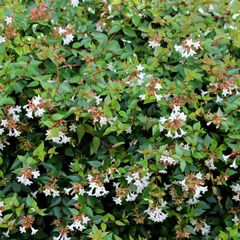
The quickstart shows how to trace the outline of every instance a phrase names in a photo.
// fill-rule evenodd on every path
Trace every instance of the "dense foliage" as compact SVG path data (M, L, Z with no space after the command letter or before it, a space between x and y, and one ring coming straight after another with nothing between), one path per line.
M240 60L240 2L236 0L198 0L81 0L0 0L0 183L0 239L48 239L63 240L92 239L96 240L175 239L240 239L240 214L239 210L240 192L239 168L240 162L240 80L239 76Z

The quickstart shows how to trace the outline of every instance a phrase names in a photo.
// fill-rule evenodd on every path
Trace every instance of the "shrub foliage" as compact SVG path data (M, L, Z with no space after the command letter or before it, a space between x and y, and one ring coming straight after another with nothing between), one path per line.
M240 18L238 1L176 0L44 0L0 0L0 187L0 233L3 239L48 239L61 240L92 239L96 240L171 239L240 239L238 229L240 221L239 205L240 195L239 167L240 163L240 99L239 94Z

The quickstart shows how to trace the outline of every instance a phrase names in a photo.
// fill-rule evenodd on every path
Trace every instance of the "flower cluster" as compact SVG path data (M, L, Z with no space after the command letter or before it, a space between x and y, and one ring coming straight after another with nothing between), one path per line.
M238 183L231 185L231 186L232 191L237 195L233 196L233 200L238 201L240 201L240 184Z
M21 220L20 232L22 233L26 233L27 229L30 229L31 231L31 235L35 235L38 231L39 230L32 227L34 226L32 226L34 222L35 218L33 217L35 216L29 215L25 216L22 216L20 222Z
M123 200L124 200L125 198L126 202L130 202L135 201L139 194L141 194L143 191L149 184L151 174L147 173L144 174L138 171L134 171L134 172L127 176L126 179L126 180L130 187L131 186L133 187L132 189L128 187L128 188L120 186L120 182L114 183L116 193L116 197L113 197L113 201L117 204L121 205Z
M56 131L56 132L50 129L49 131L48 129L46 133L47 139L51 140L55 143L60 144L65 144L69 142L70 142L71 138L67 136L66 135L65 133L59 130L60 131Z
M22 107L26 110L27 113L26 115L28 118L39 117L43 116L43 115L45 112L46 104L42 98L38 95L31 99L33 100L28 100L28 104Z
M87 227L85 226L90 220L90 218L86 216L83 214L79 216L73 216L73 222L72 224L68 226L69 230L73 231L75 230L82 231Z
M191 38L184 40L181 45L176 45L175 43L174 47L176 51L180 53L182 57L188 58L195 55L198 52L196 52L200 47L200 42L198 41L194 42Z
M163 212L163 208L166 204L166 202L165 202L160 206L148 206L150 207L146 210L145 211L149 216L148 218L154 222L163 222L167 217L169 215Z
M100 197L103 196L107 195L110 192L106 190L102 182L98 177L94 177L90 175L88 175L88 179L89 183L88 187L90 188L86 193L90 196Z
M187 117L184 113L180 111L180 107L175 105L169 117L168 118L164 117L161 117L159 121L159 128L161 133L163 130L167 130L168 132L164 135L171 138L179 138L186 134L186 133L182 128L184 125L187 119Z
M202 173L196 173L198 174L190 173L192 174L188 174L183 180L175 182L180 185L185 193L184 196L184 198L189 198L187 201L188 204L193 205L199 202L199 198L206 192L208 191L208 187L203 185L206 183L204 177Z
M28 167L25 167L20 169L20 176L17 177L17 181L27 186L33 184L32 179L36 179L40 176L40 172L37 170L32 170L32 169Z

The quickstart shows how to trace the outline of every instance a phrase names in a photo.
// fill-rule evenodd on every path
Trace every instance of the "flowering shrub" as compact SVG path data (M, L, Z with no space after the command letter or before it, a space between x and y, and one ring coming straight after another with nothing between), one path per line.
M239 226L240 179L238 171L240 163L240 80L239 76L240 2L232 0L213 1L143 0L35 0L2 0L0 4L0 155L0 233L3 238L20 239L51 239L55 240L82 239L108 240L159 239L240 239Z

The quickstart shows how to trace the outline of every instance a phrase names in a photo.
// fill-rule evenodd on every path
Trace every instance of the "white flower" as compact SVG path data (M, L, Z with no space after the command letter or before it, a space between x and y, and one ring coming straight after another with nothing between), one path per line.
M8 123L8 120L4 119L2 119L1 122L1 126L6 127L7 127Z
M3 150L6 146L1 142L0 143L0 150Z
M7 24L8 25L12 23L12 17L6 17L5 20Z
M120 182L113 182L113 186L116 188L119 188Z
M239 219L235 213L234 219L233 217L232 221L236 224L238 221L239 223Z
M208 235L211 229L210 225L207 225L205 222L203 227L201 227L202 236L203 235Z
M240 201L240 184L238 183L235 185L231 185L232 191L233 191L238 195L235 195L232 199L236 201Z
M126 178L126 179L128 183L128 184L132 182L133 179L134 178L128 175Z
M72 42L74 37L72 33L68 34L63 38L63 44L66 45L67 45Z
M21 108L22 107L17 105L15 108L15 111L18 113L22 112Z
M110 71L114 71L115 73L115 70L112 62L111 62L107 64L107 66Z
M201 7L199 7L198 11L202 14L204 14L205 13L203 8Z
M75 132L76 132L77 128L78 127L74 124L71 124L69 127L70 131Z
M108 121L109 120L105 117L100 117L100 122L99 120L100 126L106 125Z
M21 132L14 128L15 129L10 129L8 134L6 135L10 136L14 136L16 137L20 136Z
M116 204L121 205L122 205L122 201L120 197L116 198L118 197L113 197L113 200Z
M60 144L61 142L61 141L60 137L52 137L51 140L56 143Z
M179 46L175 44L174 46L175 50L181 54L183 56L181 57L185 57L187 58L196 54L196 50L200 48L200 42L193 42L192 39L187 39L185 43L185 46L184 44L180 45ZM192 49L193 47L194 49Z
M97 105L98 105L102 102L102 98L98 96L95 96L96 104Z
M43 192L45 195L46 196L51 196L51 192L50 189L46 188Z
M86 227L82 224L82 222L78 220L74 221L74 223L67 227L71 230L69 231L73 231L74 229L74 228L79 231L83 231Z
M20 230L21 233L26 233L26 228L22 226L21 226L19 230Z
M148 213L149 217L149 219L155 222L162 222L166 219L168 215L167 214L163 212L161 208L157 208L157 207L153 209L149 209L149 208L144 212Z
M199 180L201 180L203 178L203 174L200 172L196 174L195 177Z
M177 52L182 52L183 51L183 47L180 45L176 45L175 43L174 47Z
M234 20L239 16L240 16L240 14L236 13L237 14L233 14L232 17Z
M9 236L9 228L7 231L2 233L4 236L8 238Z
M131 126L129 127L125 130L127 134L128 133L131 134L132 132Z
M152 48L156 48L156 47L160 46L160 43L155 41L149 41L148 44L148 46Z
M162 125L163 124L168 120L164 117L161 117L159 121Z
M65 134L62 138L61 143L65 143L64 144L68 142L70 142L71 138L66 136Z
M159 101L163 98L163 95L161 95L155 94L156 100Z
M223 154L223 158L224 162L227 162L228 158L232 156L230 155L232 154L226 155Z
M4 128L0 128L0 135L2 135L4 131Z
M189 47L193 46L193 42L192 39L187 39L186 41L186 45Z
M35 113L34 113L36 117L40 117L44 114L45 110L45 109L42 108L38 108L36 112L35 110Z
M5 42L6 40L6 38L1 36L0 37L0 44Z
M80 0L71 0L71 5L74 7L78 7L79 1Z
M179 162L177 161L171 157L169 156L161 155L160 160L162 162L166 164L173 165L175 165Z
M33 171L32 170L32 174L34 179L39 177L40 176L40 172L37 170Z
M23 175L22 176L18 176L17 179L17 181L25 185L26 186L30 185L34 182L31 181Z
M216 103L219 103L223 101L223 98L220 98L218 94L217 96L216 101Z
M155 89L158 90L162 89L162 85L159 83L158 83L155 85Z
M89 182L93 180L93 176L89 174L87 177L87 179Z
M38 95L39 96L35 96L32 101L33 104L37 106L41 103L42 98Z
M58 32L61 36L62 35L67 31L61 27L58 28Z
M203 187L204 186L197 186L195 190L194 198L198 199L199 197L200 199L201 195L205 193L206 191L207 193L208 187L207 186Z
M87 216L83 216L82 219L83 224L87 224L90 220L91 219Z
M205 162L205 165L211 170L216 170L217 169L215 165L214 166L214 161L212 157L211 159L207 159Z
M29 118L33 119L33 110L28 108L27 110L26 108L27 114L25 115Z
M193 45L195 49L201 48L200 47L200 42L199 41L197 42L193 42Z
M211 3L208 10L210 12L214 12L215 10L213 5Z
M51 188L52 192L52 195L53 197L60 196L60 192L58 190L52 189Z
M70 187L72 188L64 188L64 192L68 195L70 194L70 191L74 188Z
M103 196L107 194L108 194L109 191L106 190L104 186L101 186L94 182L91 182L89 186L90 188L90 190L86 193L90 196L94 196L98 197Z
M143 66L140 64L137 65L137 70L140 71L140 72L144 70Z
M31 227L31 235L35 235L38 231L38 229L33 229L35 228Z
M145 100L145 95L143 95L145 94L141 95L138 97L142 100Z
M13 108L12 105L8 111L8 113L13 115L14 113L15 115L15 108Z
M236 160L235 158L233 162L230 166L230 168L232 168L237 169L238 167L237 163L236 165Z
M130 192L127 196L126 200L127 202L131 201L135 201L135 200L137 197L139 195L132 192Z
M137 76L141 81L145 76L145 75L142 71L139 75L138 73Z

